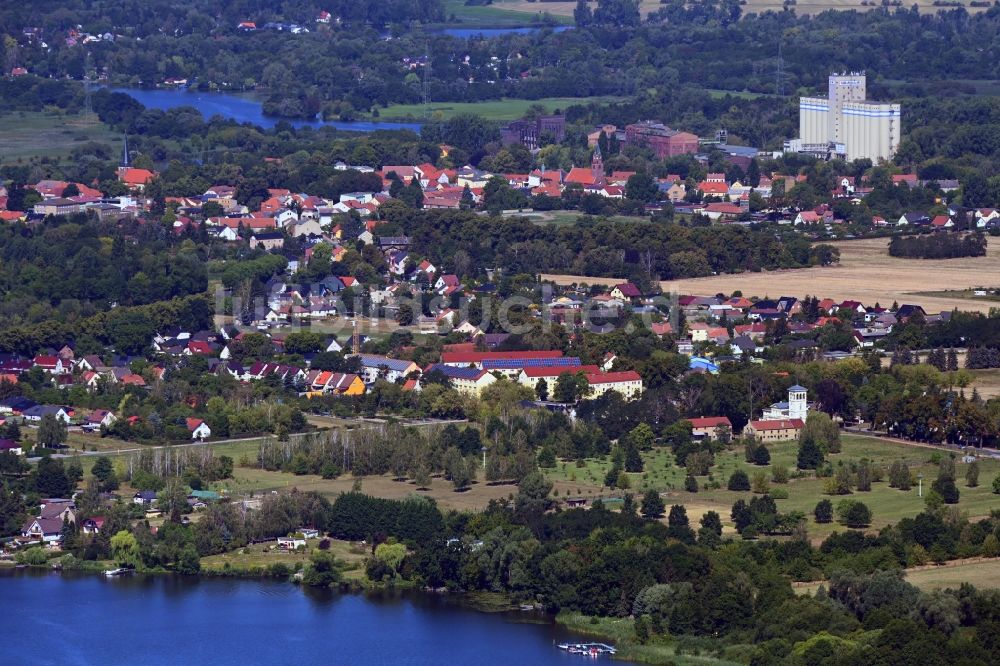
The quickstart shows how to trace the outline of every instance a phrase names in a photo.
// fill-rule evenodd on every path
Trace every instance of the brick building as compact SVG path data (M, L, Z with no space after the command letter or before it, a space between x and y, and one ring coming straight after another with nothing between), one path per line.
M699 141L697 135L672 129L663 124L650 121L643 121L638 123L627 125L625 129L625 146L647 147L652 150L658 159L680 155L697 153L699 146Z

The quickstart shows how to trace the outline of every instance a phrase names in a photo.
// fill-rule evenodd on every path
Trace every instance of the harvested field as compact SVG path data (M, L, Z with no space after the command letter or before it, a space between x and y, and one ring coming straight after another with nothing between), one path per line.
M932 260L899 259L887 256L888 239L865 239L833 243L841 250L841 262L838 266L767 272L723 275L661 282L664 291L675 290L682 294L708 295L721 292L728 294L740 289L746 296L770 297L815 295L841 300L853 299L872 305L877 302L887 307L893 303L918 303L928 312L959 310L987 312L997 303L988 299L962 298L919 294L946 289L965 289L982 284L1000 284L1000 243L991 242L985 257ZM587 277L567 275L542 275L543 279L562 284L581 282L592 284L617 284L621 279Z
M908 582L926 592L947 588L958 589L962 583L967 582L980 589L995 589L1000 587L1000 558L975 558L967 560L955 560L939 565L926 565L905 569L905 577ZM797 594L813 594L826 581L793 584Z

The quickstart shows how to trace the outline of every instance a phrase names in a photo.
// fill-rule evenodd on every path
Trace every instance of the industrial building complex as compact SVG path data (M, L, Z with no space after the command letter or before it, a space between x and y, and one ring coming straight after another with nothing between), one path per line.
M786 142L786 151L814 154L819 157L841 157L847 160L868 158L874 163L891 160L900 143L901 106L897 104L866 101L866 76L863 72L829 76L828 98L802 97L799 102L799 138Z

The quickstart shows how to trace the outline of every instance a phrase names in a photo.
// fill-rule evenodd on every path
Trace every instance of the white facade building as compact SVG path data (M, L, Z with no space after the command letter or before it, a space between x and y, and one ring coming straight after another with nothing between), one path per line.
M807 399L807 389L799 385L794 385L788 391L788 398L787 402L781 402L772 404L769 408L765 410L762 416L762 420L778 420L799 419L804 422L807 418L809 407Z
M867 158L877 163L891 159L900 143L901 105L866 101L866 76L862 74L830 75L827 98L803 97L799 99L799 139L789 142L790 149L794 151L843 156L848 160Z

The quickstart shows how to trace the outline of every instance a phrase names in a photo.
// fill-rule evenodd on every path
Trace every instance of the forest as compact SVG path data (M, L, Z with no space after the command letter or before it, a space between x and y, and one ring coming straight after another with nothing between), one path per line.
M834 248L822 245L812 246L808 240L794 232L780 235L780 239L771 231L758 231L736 226L690 228L675 224L650 224L598 221L562 227L533 225L514 218L493 217L484 219L471 213L423 210L387 217L386 233L397 229L413 238L412 250L437 262L444 262L460 274L466 274L478 267L502 266L511 273L562 273L599 277L631 277L647 284L662 279L705 276L713 273L800 267L838 262L839 252Z

